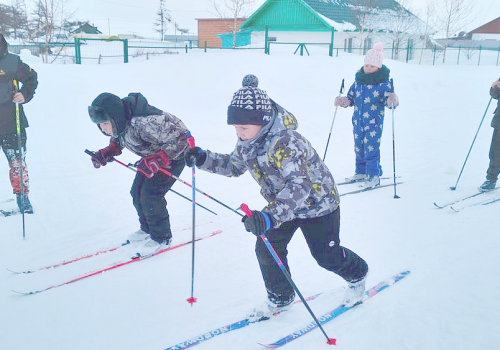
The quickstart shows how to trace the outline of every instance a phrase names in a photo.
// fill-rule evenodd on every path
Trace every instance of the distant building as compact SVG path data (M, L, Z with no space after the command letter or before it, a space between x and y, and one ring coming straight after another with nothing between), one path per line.
M500 41L500 17L499 17L465 34L465 38L475 40L493 40Z
M97 29L98 28L91 25L87 22L80 25L80 26L71 32L71 34L103 34Z
M219 48L223 47L223 40L224 36L222 38L218 35L226 34L225 38L227 38L227 33L232 33L234 24L234 19L214 18L200 18L202 19L197 19L198 23L198 45L200 48L205 46L212 48ZM242 23L245 22L246 18L238 18L236 21L236 31L239 30ZM226 47L227 43L224 47Z
M499 17L467 33L462 32L455 36L449 38L447 47L456 48L477 49L481 48L483 50L500 50L500 17ZM437 48L444 47L446 40L444 39L434 39L433 43L437 45Z
M412 46L419 42L425 42L425 38L421 38L425 24L417 17L393 0L268 0L240 26L241 31L252 31L252 42L262 41L267 27L269 37L275 38L279 42L304 43L329 43L333 41L334 47L344 47L349 51L353 48L363 47L364 50L371 48L374 42L383 41L386 47L394 45L401 47Z

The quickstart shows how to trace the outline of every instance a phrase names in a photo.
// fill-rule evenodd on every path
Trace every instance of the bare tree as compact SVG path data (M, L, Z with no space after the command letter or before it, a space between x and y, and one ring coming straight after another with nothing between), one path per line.
M238 25L238 19L240 19L248 16L248 15L253 8L250 7L255 3L255 0L209 0L215 11L220 18L225 19L232 19L231 25L228 25L227 31L232 33L232 47L235 48L236 46L236 34L239 30Z
M167 28L167 23L171 23L172 19L169 12L166 8L165 4L165 0L159 0L160 4L158 10L156 14L157 19L154 24L154 31L161 34L161 41L163 41Z
M14 38L17 38L21 34L22 30L26 28L27 24L27 16L25 11L23 11L24 7L17 4L14 1L11 6L0 4L0 32L6 35L14 34Z
M48 63L48 56L50 52L50 45L54 39L55 30L62 28L64 23L69 20L72 14L68 14L65 9L65 6L68 0L34 0L35 10L33 14L32 27L32 31L31 35L34 37L43 37L45 44L42 51L44 55L44 62Z
M391 15L386 22L386 28L389 34L388 36L393 39L393 45L395 50L393 58L397 60L399 57L399 49L402 48L408 47L419 31L419 28L423 26L423 22L410 11L410 0L398 0L398 5L391 11Z
M353 7L353 12L357 23L355 24L357 28L358 32L359 46L360 54L363 54L363 46L365 45L365 41L368 37L372 31L370 24L373 23L373 17L375 12L377 8L376 0L351 0L350 2Z
M434 22L435 10L435 4L434 0L426 0L426 7L418 14L420 18L424 18L424 26L420 28L420 35L421 39L425 40L425 45L422 45L421 51L420 53L419 64L421 64L424 51L429 40L429 35L435 31L432 25L430 24Z
M437 26L444 31L444 42L443 63L445 62L446 56L446 50L449 45L450 39L465 26L470 23L470 17L475 4L471 1L465 0L440 0L436 5Z

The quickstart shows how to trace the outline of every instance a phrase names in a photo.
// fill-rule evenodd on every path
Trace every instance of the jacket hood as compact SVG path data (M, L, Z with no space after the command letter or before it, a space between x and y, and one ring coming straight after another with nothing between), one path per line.
M102 93L94 100L89 108L89 113L92 121L98 125L100 130L99 124L109 120L113 126L113 137L118 137L124 132L128 122L132 117L152 115L158 115L163 113L161 110L149 105L146 98L141 93L130 93L126 98L122 99L115 95L110 93Z
M8 52L8 44L6 40L2 34L0 32L0 59L2 59L7 56Z

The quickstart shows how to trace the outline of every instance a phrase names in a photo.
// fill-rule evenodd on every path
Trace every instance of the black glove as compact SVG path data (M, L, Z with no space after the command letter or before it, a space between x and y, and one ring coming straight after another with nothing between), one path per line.
M112 161L114 156L117 156L121 154L121 147L117 141L111 140L109 146L102 149L94 153L91 160L93 164L96 169L100 168L101 166L105 166L108 162Z
M271 229L273 225L271 217L266 213L262 211L261 212L257 211L252 211L252 217L247 216L243 217L242 221L244 224L247 232L252 232L254 235L259 236L264 233L265 233Z
M207 156L207 155L206 151L205 151L199 147L195 147L192 149L190 149L185 152L184 156L185 162L187 166L192 167L196 164L197 168L203 165L206 160Z

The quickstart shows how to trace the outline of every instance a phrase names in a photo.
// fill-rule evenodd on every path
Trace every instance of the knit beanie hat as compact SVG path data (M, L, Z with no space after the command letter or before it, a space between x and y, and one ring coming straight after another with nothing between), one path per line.
M375 44L373 48L369 50L368 51L365 56L364 63L365 64L367 64L375 66L379 68L381 68L383 63L383 46L381 42Z
M271 121L273 113L273 109L271 101L266 92L258 88L258 79L255 75L249 74L244 77L242 83L242 88L235 92L227 113L227 123L230 125L236 124L265 125Z
M6 40L2 34L0 32L0 59L4 58L7 55L8 51L8 45Z
M106 121L110 121L113 126L113 136L117 136L124 132L127 121L124 106L121 99L116 95L109 93L102 93L93 101L91 106L88 107L89 114L93 123L99 124Z

